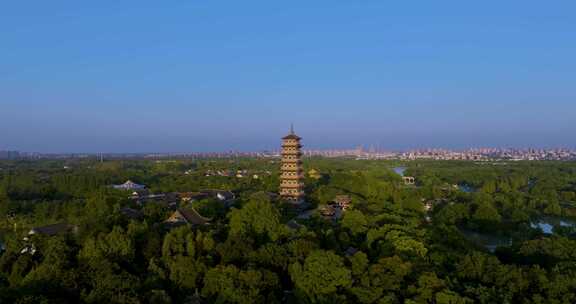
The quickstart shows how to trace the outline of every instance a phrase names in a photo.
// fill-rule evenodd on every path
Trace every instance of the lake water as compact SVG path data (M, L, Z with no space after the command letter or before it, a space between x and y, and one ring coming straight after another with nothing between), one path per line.
M460 232L469 240L485 248L489 251L493 253L497 247L506 247L512 245L512 238L507 236L479 232L472 230L460 228ZM544 234L554 234L554 227L572 227L576 230L576 220L571 218L548 216L544 216L531 223L531 227L535 229L541 229Z
M489 251L493 253L497 247L504 247L512 245L512 239L509 237L485 233L464 229L459 229L467 239L485 248Z
M531 223L531 227L535 229L540 229L543 233L548 234L553 234L555 226L564 227L576 227L576 221L572 219L565 218L559 217L545 216Z
M6 232L5 230L0 230L0 254L6 249L4 244L2 240L2 239Z
M404 174L407 168L405 167L396 167L392 169L394 170L393 171L397 174L401 176L404 176Z
M458 186L459 190L464 192L467 193L471 193L475 191L474 188L468 185L464 184L459 184Z

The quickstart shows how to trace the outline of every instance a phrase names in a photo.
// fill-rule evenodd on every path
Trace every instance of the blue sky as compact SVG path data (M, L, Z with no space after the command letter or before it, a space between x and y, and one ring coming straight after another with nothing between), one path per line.
M462 148L475 146L576 147L576 5L575 1L330 1L39 1L33 2L7 1L0 6L0 149L48 152L174 152L228 150L257 150L274 148L292 121L308 148L351 147L362 144L391 149L426 147Z

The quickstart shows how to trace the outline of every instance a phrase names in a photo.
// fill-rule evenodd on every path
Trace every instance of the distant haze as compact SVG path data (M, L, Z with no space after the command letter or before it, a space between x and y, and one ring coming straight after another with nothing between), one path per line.
M292 122L307 148L350 148L361 144L389 150L428 147L464 148L481 146L504 147L576 147L576 2L559 0L549 4L541 1L440 1L411 3L380 1L226 1L175 1L165 2L131 1L40 1L33 3L9 0L0 11L0 149L45 152L128 152L253 151L276 148Z

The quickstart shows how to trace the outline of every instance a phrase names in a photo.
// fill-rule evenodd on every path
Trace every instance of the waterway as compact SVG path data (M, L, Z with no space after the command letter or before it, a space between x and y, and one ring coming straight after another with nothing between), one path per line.
M0 230L0 256L6 249L2 239L5 233L3 230Z
M535 221L531 222L531 227L535 229L540 229L543 233L548 234L554 234L554 227L567 227L576 228L576 220L562 217L544 216Z
M512 240L510 237L493 234L477 232L472 230L464 229L460 229L463 235L469 240L485 248L489 251L493 253L497 247L504 247L512 245Z
M459 190L464 192L467 193L471 193L475 191L475 190L472 186L465 184L459 184L458 187Z
M485 248L489 251L493 253L497 247L506 247L512 245L512 238L508 236L490 233L480 232L464 228L460 228L461 233L469 240ZM570 227L576 230L576 220L571 218L548 216L542 216L530 224L533 229L539 229L546 234L553 234L555 227Z
M404 176L404 174L407 168L405 167L396 167L392 169L394 170L393 171L397 174L401 176Z

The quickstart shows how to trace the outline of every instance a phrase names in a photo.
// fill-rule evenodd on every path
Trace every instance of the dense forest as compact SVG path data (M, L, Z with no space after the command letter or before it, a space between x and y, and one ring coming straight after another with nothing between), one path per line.
M576 162L535 162L381 161L342 159L310 158L305 160L307 202L310 210L324 206L340 194L351 197L351 206L336 220L314 212L308 217L297 217L301 211L271 195L278 190L278 159L167 160L111 160L103 162L79 160L0 161L0 303L434 303L449 304L472 303L576 303ZM196 192L205 189L229 190L235 194L234 202L226 203L211 197L171 205L161 201L137 202L130 193L109 187L127 180L146 185L150 193ZM208 225L183 225L175 227L164 224L176 208L192 208L211 220ZM52 235L28 234L32 228L58 223L73 225L77 230ZM406 185L393 168L405 167L404 174L415 177L416 185ZM139 211L144 216L133 219L122 212L124 207ZM206 174L215 171L240 172L248 172L240 177L233 174Z

